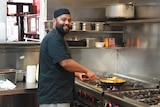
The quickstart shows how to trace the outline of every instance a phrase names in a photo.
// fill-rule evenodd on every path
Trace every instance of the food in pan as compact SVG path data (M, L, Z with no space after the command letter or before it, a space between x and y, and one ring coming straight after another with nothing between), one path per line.
M101 78L100 81L106 83L122 83L127 82L125 80L121 79L117 78L119 77L114 76L111 78Z

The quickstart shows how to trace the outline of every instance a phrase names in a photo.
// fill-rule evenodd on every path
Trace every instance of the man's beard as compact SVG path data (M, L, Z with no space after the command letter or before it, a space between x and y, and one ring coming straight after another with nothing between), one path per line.
M69 25L59 24L57 21L56 26L56 28L59 32L60 33L63 35L67 34L67 32L68 34L71 28ZM69 29L65 29L62 27L67 26L68 26Z

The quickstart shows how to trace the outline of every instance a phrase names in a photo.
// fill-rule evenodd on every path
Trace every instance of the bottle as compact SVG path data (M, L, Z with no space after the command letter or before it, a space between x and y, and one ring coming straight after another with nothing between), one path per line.
M109 44L109 38L107 37L106 36L104 40L105 44L105 47L108 48Z

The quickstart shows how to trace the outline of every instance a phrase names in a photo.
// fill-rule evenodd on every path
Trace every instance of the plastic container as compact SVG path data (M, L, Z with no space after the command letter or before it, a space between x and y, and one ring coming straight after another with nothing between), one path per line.
M95 44L96 38L86 38L87 47L95 47Z
M16 70L16 81L23 81L25 75L25 71L23 70Z

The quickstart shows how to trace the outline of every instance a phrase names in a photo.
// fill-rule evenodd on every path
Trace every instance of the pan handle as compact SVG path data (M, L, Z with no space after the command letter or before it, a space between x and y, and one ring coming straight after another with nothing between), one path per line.
M88 76L86 75L82 75L82 78L88 78Z

